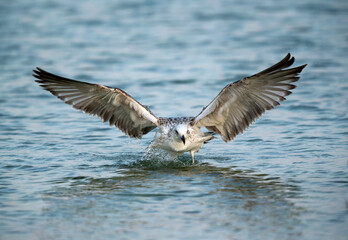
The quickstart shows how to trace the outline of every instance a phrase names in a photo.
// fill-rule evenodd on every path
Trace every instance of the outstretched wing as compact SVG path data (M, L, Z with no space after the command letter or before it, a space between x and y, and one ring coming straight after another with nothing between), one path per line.
M285 100L285 96L291 94L290 90L296 87L293 83L299 80L299 74L306 65L301 66L289 69L284 69L289 67L293 64L295 59L289 53L283 60L267 69L254 75L228 85L216 96L214 100L207 105L194 119L191 124L200 127L205 127L209 130L220 134L225 142L232 140L237 135L242 132L254 121L262 115L265 111L273 108L278 105L281 101Z
M37 68L34 72L33 76L38 79L36 80L41 86L66 103L71 105L75 108L83 111L91 115L97 115L106 122L116 126L123 132L131 137L137 138L141 138L143 134L147 133L158 126L158 118L148 109L142 105L125 92L117 88L112 88L101 85L93 84L69 79L58 76Z

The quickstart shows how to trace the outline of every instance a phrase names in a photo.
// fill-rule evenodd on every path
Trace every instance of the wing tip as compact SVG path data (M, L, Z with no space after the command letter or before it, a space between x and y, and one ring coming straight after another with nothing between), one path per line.
M303 70L308 64L303 64L305 65L301 65L290 69L286 69L292 71L297 75L300 74ZM300 79L300 77L296 77L298 78L296 81ZM286 71L285 69L284 71Z
M39 74L46 71L44 71L44 70L38 67L37 67L31 71L35 72L33 73Z
M39 83L43 83L46 78L50 77L50 75L53 75L44 70L39 67L35 67L37 68L32 70L33 72L32 76L37 79L35 81Z
M308 64L304 64L300 66L299 65L300 71L301 73L302 71Z

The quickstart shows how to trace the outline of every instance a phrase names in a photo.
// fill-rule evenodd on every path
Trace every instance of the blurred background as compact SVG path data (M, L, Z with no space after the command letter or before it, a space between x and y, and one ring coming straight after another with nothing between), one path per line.
M95 1L39 0L0 1L0 239L129 239L347 239L348 231L348 99L347 95L348 87L348 2L340 0L245 1L233 0L198 1L168 0ZM258 72L281 60L289 51L296 59L294 66L308 64L293 94L275 110L268 112L244 133L228 144L218 139L209 143L197 155L198 164L191 166L189 153L174 162L144 159L143 155L155 133L149 133L142 141L130 139L114 128L102 123L99 119L80 113L44 91L34 81L31 70L38 67L69 78L121 88L151 109L158 116L195 116L227 84Z

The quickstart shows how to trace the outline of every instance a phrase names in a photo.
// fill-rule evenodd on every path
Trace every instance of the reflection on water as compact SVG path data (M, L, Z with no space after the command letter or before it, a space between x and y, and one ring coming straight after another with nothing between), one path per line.
M273 235L281 237L285 232L291 236L298 236L302 231L295 227L299 221L298 217L304 210L295 206L289 199L298 197L300 190L297 186L282 183L279 178L270 176L266 174L258 174L252 171L244 171L231 168L214 166L204 163L194 166L184 166L179 163L175 164L169 162L167 166L153 170L144 169L144 161L140 161L127 167L115 169L114 176L102 178L84 177L76 177L63 180L71 184L64 187L54 187L43 194L43 198L47 205L42 217L59 216L54 222L49 224L49 229L38 233L41 237L51 236L51 232L59 232L64 230L64 237L74 237L74 228L67 228L68 223L61 224L61 219L66 219L73 224L82 225L75 222L88 216L92 218L87 223L83 223L84 228L93 227L97 220L101 225L110 224L116 215L119 220L115 223L112 231L116 233L135 228L140 232L148 232L148 237L155 237L161 225L176 225L172 227L181 229L186 232L162 232L164 237L169 236L179 238L185 236L201 236L206 239L213 237L218 229L222 237L232 236L229 229L234 229L233 237L243 237L252 236L257 233L262 233L266 238L271 230ZM196 224L205 226L204 232L197 233L194 228ZM84 233L76 236L85 237ZM163 205L170 205L164 209ZM115 167L110 166L109 171Z

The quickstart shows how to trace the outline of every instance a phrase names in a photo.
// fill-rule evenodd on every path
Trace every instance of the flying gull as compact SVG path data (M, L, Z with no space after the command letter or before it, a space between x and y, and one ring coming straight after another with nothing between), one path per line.
M73 107L91 115L97 115L105 122L109 122L110 126L114 125L131 138L140 138L157 127L158 131L150 147L163 149L177 156L189 151L194 164L194 153L199 151L203 144L214 138L214 134L220 134L223 141L228 142L232 140L265 112L277 106L296 86L292 84L300 79L299 74L307 65L292 68L288 68L293 64L295 59L289 54L278 63L256 74L227 85L221 91L196 117L182 117L166 118L158 117L151 112L149 108L140 103L123 90L115 88L73 80L55 75L39 68L33 74L40 86ZM210 132L202 132L201 127L207 128Z

